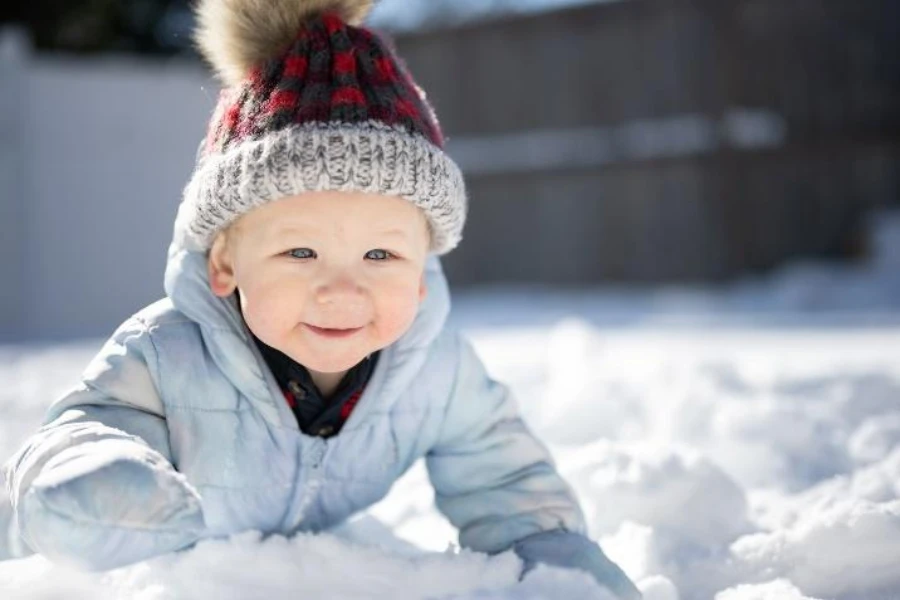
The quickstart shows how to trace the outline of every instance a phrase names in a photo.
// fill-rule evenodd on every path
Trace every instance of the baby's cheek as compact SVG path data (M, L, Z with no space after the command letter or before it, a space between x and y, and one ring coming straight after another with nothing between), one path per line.
M386 345L392 343L401 337L411 326L415 319L419 305L417 289L404 290L400 293L393 295L379 307L378 330L381 341Z
M255 336L269 343L273 340L273 334L277 329L272 322L272 319L268 315L272 314L261 309L260 305L255 304L245 307L243 316L246 323Z
M294 322L294 312L297 306L278 294L270 294L262 293L249 300L245 309L245 321L256 336L268 343L277 343L286 332L291 330Z

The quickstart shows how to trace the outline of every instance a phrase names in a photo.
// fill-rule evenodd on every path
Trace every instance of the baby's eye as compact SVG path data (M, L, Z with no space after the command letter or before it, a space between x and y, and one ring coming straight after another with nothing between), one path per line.
M388 260L394 257L391 253L385 250L381 249L376 249L366 252L366 258L372 260L381 261Z
M298 248L290 250L286 253L293 258L303 259L307 259L316 258L316 253L312 249L306 248Z

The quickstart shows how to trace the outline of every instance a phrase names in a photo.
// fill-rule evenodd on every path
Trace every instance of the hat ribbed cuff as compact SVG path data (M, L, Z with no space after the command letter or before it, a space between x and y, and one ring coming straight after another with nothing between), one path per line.
M409 200L425 212L432 230L432 251L438 254L449 252L459 243L467 209L464 181L458 166L445 152L420 136L411 135L402 129L373 121L359 124L320 123L295 126L269 134L262 138L242 143L224 153L206 157L198 166L186 187L179 217L187 220L187 231L198 249L208 250L217 234L246 212L271 201L305 192L320 191L350 191L397 196Z

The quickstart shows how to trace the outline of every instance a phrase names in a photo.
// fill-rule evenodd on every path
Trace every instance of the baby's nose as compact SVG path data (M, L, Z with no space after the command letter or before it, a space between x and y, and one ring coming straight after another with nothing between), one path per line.
M341 277L326 281L317 286L315 290L315 299L318 304L341 304L359 302L365 297L365 290L359 283L352 279L347 277Z

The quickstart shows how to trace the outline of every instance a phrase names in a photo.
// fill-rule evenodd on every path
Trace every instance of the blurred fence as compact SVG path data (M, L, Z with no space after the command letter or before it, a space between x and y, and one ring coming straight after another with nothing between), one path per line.
M437 109L453 152L466 171L472 201L465 243L445 261L454 282L521 281L580 283L613 279L648 281L719 278L775 265L794 256L847 253L867 208L900 202L900 2L888 0L630 0L402 37L397 46Z

